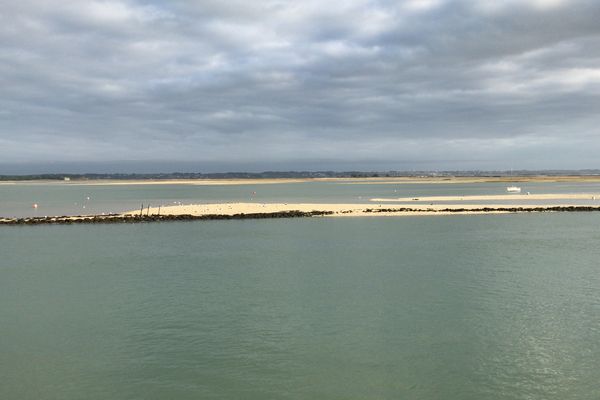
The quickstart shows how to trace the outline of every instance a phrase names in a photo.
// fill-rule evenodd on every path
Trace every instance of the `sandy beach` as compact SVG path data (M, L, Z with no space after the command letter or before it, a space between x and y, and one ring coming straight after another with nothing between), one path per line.
M373 204L366 203L362 204L297 203L221 203L219 204L200 204L180 205L157 207L144 208L141 215L191 215L195 216L214 215L259 214L277 213L293 211L308 212L317 211L330 213L329 217L376 216L402 216L464 214L489 214L506 213L510 211L498 211L498 209L517 208L529 209L554 207L559 205L538 204L534 205L502 204L447 204L425 205L415 204L410 206L410 210L397 210L404 208L395 205ZM140 209L124 213L124 215L140 215ZM562 208L576 205L561 204ZM447 211L449 210L461 210L459 211Z
M579 193L577 194L515 194L493 195L481 195L459 196L436 196L414 197L390 198L373 198L369 201L376 202L404 202L408 203L417 202L433 202L456 201L488 201L511 200L515 201L534 200L600 200L600 194L590 193Z
M575 183L590 182L600 182L600 176L592 175L566 175L562 176L542 175L530 176L425 176L403 177L377 177L355 178L317 178L313 180L337 182L341 184L361 185L376 184L445 184L488 183L518 183L535 182L540 183L571 182Z
M100 179L96 180L72 180L68 181L52 180L9 181L0 181L0 185L33 185L38 184L53 185L76 186L124 186L147 185L187 185L210 186L247 185L278 184L308 182L312 179L179 179L161 179L121 180Z
M600 182L600 176L549 176L541 175L539 176L521 176L455 177L451 176L437 177L433 176L399 177L376 177L354 178L350 177L338 178L273 178L257 179L253 178L243 179L148 179L131 180L99 179L94 180L74 179L69 181L53 180L5 181L0 181L0 185L33 185L38 184L106 186L115 185L123 186L132 185L197 185L201 186L224 185L246 185L281 184L312 182L328 182L351 185L358 185L383 184L387 185L402 184L437 184L496 183L555 182L571 182L575 183L590 182Z
M434 196L414 198L371 198L369 203L273 203L239 202L204 204L168 205L143 209L143 214L180 215L192 215L196 216L211 215L260 214L294 211L307 212L318 211L330 213L330 216L377 216L429 215L433 214L442 215L449 213L455 214L492 213L500 212L492 209L522 208L527 209L577 206L573 204L564 204L571 200L597 200L600 206L600 194L588 193L567 194L536 194L532 195L522 194L456 196ZM523 204L519 202L524 200L541 200L545 201L535 204ZM124 215L135 215L140 213L139 209L124 213ZM405 204L376 204L385 202ZM496 201L515 201L502 204ZM406 207L409 210L392 211ZM464 211L450 211L446 212L443 210L466 210ZM480 210L484 208L491 210L485 211ZM449 203L458 201L462 203ZM471 201L479 203L469 203Z
M216 204L196 204L153 207L133 210L124 213L108 214L71 215L17 218L13 217L0 217L0 225L64 224L79 223L124 223L178 221L282 218L317 217L390 217L495 214L542 212L600 212L600 205L586 206L567 204L554 205L550 204L530 204L526 205L508 204L438 204L434 205L416 204L408 206L402 205L376 204L283 203L220 203Z

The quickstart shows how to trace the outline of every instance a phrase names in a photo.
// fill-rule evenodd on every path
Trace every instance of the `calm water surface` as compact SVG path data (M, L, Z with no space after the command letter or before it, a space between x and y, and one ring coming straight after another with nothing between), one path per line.
M600 388L600 214L573 214L359 218L169 223L126 225L0 227L0 399L449 399L599 399Z

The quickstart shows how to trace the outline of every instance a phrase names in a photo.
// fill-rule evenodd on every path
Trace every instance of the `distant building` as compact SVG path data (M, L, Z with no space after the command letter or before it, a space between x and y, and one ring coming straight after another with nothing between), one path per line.
M70 177L64 177L64 181L70 181Z

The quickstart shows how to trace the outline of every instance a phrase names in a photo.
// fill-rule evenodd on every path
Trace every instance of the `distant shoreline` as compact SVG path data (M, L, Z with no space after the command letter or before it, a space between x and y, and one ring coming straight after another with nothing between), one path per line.
M238 178L216 179L212 178L182 179L73 179L69 180L45 179L0 180L0 185L33 185L37 184L66 185L111 186L146 185L197 185L201 186L224 185L249 185L272 184L282 184L312 182L330 182L342 184L440 184L494 183L559 182L600 182L600 175L521 175L519 176L445 176L367 177L321 177L299 178Z

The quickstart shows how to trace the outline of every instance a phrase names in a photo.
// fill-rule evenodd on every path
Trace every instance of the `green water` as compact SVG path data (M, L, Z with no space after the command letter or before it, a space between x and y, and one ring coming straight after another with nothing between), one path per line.
M467 399L600 399L600 214L555 214L382 218L324 218L291 220L231 221L82 226L0 227L0 399Z

